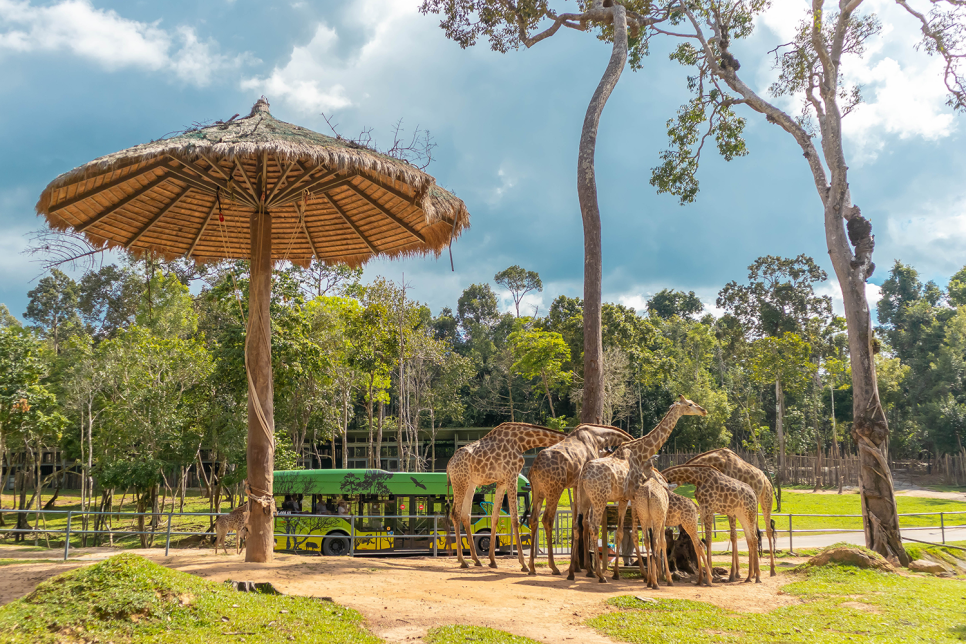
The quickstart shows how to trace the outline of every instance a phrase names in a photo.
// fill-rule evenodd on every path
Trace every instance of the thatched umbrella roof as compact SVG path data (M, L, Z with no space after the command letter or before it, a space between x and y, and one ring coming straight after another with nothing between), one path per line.
M46 216L52 228L80 231L96 246L122 247L135 253L152 252L170 258L187 255L200 262L230 258L247 259L251 256L250 216L261 206L272 215L272 259L307 264L314 256L323 261L358 266L377 255L392 257L433 252L437 254L470 223L464 202L435 184L434 178L405 162L355 144L274 119L264 98L257 102L248 116L200 128L103 156L57 177L43 190L36 212Z

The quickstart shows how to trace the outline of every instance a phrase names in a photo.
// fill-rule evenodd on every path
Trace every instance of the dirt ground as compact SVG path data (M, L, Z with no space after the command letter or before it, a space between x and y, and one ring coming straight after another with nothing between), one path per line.
M939 491L931 490L907 484L896 482L895 487L896 496L904 496L941 499L966 502L966 491ZM834 489L808 490L801 490L795 489L795 493L802 493L825 494L833 495L839 492ZM853 493L857 492L857 488L847 486L842 489L846 493Z
M520 572L515 558L498 558L499 569L481 568L460 569L455 559L423 557L391 558L312 557L280 554L268 565L244 563L244 555L216 555L210 550L173 551L166 559L159 550L134 551L168 567L218 581L229 579L273 583L282 593L324 597L362 612L374 634L390 642L419 642L429 628L455 623L487 626L542 641L613 642L583 624L588 618L611 609L604 604L608 597L625 594L659 598L680 598L704 601L737 611L761 612L797 602L796 598L780 593L780 585L789 582L782 576L770 578L765 567L761 584L716 584L709 589L682 582L650 592L640 580L611 580L604 585L580 574L574 582L551 575L547 567L538 567L536 578ZM110 550L76 552L77 559L67 563L46 561L2 566L3 583L0 587L0 605L27 594L43 579L111 555ZM12 548L0 548L0 558L14 558L18 556Z

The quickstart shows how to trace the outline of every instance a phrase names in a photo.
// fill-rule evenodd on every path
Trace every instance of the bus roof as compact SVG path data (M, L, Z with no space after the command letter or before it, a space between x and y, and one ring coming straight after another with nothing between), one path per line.
M328 469L324 470L298 470L276 471L274 475L274 495L293 494L354 495L358 494L391 495L425 495L444 496L451 493L447 485L447 474L443 472L434 473L420 472L389 472L384 470L350 469ZM522 474L518 476L518 492L529 490L529 482Z

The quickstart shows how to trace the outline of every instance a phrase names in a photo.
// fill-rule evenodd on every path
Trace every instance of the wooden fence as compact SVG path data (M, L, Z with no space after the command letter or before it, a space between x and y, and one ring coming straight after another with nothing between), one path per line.
M840 478L844 487L858 487L858 457L853 454L844 454L838 459L829 451L816 458L815 453L808 455L792 454L786 455L785 484L830 487L837 486ZM956 455L948 454L925 460L889 460L893 475L899 488L902 484L921 485L939 484L961 486L966 485L966 452ZM773 456L764 463L756 452L737 450L737 454L746 461L773 476L777 463ZM698 453L663 453L658 455L657 466L660 469L683 464Z

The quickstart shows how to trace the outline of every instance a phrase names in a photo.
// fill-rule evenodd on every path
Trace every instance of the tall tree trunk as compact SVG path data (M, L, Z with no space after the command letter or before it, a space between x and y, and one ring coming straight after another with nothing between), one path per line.
M377 427L377 434L375 446L375 469L382 469L382 452L381 454L383 432L384 412L384 403L380 400Z
M542 378L545 389L545 391L550 409L552 418L556 418L551 396L547 382L546 375L542 373Z
M273 559L274 539L274 518L272 510L274 463L274 420L270 306L272 283L272 216L262 207L252 215L250 226L251 252L249 299L249 315L246 339L246 368L249 378L247 468L251 511L245 558L246 562L266 563ZM261 161L261 177L263 194L268 170L267 154L263 154Z
M895 556L902 565L908 565L910 559L902 545L892 476L887 458L889 432L887 420L880 401L875 370L871 316L866 294L866 281L874 268L871 257L874 246L871 223L862 217L857 207L845 208L830 198L826 210L826 234L833 265L842 290L847 323L852 373L853 395L853 426L851 435L858 448L859 481L862 511L867 547L887 557ZM849 240L843 226L843 212L847 213ZM847 188L842 191L842 199L849 201ZM850 240L856 249L855 257L848 247Z
M580 421L587 423L600 423L603 411L602 326L601 314L602 298L602 266L601 225L595 174L595 152L597 135L602 111L619 79L627 59L627 32L624 7L616 3L611 9L614 31L612 53L608 65L588 106L580 138L577 169L577 189L584 231L584 300L583 321L584 343L584 382Z
M786 453L784 426L783 424L784 416L784 402L783 389L780 378L776 378L775 385L776 407L776 435L778 443L778 477L779 485L785 480L786 474L786 464L785 451Z

